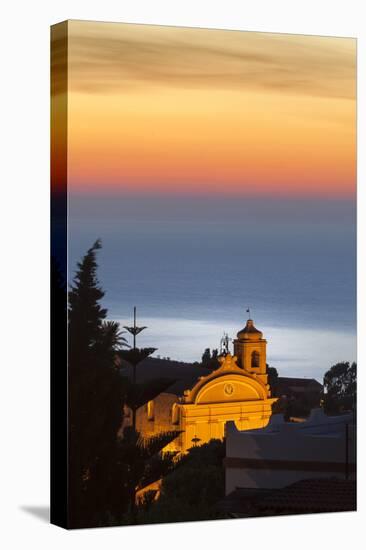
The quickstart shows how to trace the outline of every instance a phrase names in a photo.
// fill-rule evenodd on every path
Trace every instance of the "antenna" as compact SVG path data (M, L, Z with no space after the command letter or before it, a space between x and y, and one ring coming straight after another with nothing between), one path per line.
M132 327L130 326L126 326L122 327L125 328L129 333L133 335L133 349L136 349L136 336L143 330L147 328L146 326L140 327L139 328L136 324L136 307L134 307L134 316L133 314L134 319L134 323Z

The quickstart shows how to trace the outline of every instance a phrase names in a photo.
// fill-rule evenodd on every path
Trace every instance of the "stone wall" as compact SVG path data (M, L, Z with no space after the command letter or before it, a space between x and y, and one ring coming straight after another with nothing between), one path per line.
M179 423L173 423L172 412L173 414L173 407L177 402L178 398L176 395L168 393L162 393L151 402L138 409L136 419L136 429L146 437L150 437L163 432L177 430L179 429ZM167 450L179 450L179 438L166 449Z

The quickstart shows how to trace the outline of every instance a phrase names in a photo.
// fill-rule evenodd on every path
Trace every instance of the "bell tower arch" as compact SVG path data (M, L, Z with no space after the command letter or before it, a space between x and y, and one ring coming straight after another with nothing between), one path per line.
M238 359L238 363L241 368L251 374L256 374L258 378L266 384L268 380L266 360L266 348L267 342L263 337L263 333L256 328L252 319L248 319L245 327L237 333L237 337L234 341L234 354Z

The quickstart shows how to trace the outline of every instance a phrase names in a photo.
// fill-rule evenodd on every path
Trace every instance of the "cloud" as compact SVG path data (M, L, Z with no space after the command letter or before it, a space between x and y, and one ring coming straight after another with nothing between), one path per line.
M230 89L283 91L287 93L353 99L355 95L356 40L348 38L335 38L248 32L230 31L106 23L71 21L69 25L69 83L71 90L87 93L118 93L143 90L156 86L163 86L192 89Z

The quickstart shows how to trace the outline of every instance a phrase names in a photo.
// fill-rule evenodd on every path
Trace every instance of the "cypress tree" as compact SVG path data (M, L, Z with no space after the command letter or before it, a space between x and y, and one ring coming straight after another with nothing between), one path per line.
M101 248L101 243L98 239L78 264L78 269L69 293L69 348L68 353L69 395L69 489L70 527L85 527L106 524L106 514L110 512L111 505L109 498L112 486L114 491L120 489L121 499L123 496L123 480L114 476L118 433L122 423L125 388L125 380L121 377L114 360L115 351L124 343L117 323L105 321L107 310L99 304L104 295L97 278L96 252Z
M147 384L132 384L120 374L116 359L117 354L122 357L126 354L120 349L127 344L116 322L106 321L107 310L99 305L104 293L98 282L96 254L101 247L101 243L98 239L80 262L69 293L69 346L68 350L69 418L69 523L71 528L92 527L136 521L136 511L135 502L136 490L160 478L173 467L173 458L160 456L161 449L178 436L180 432L168 432L146 440L133 428L122 429L124 403L135 409L153 398L171 384L173 380L160 380ZM134 350L143 356L147 350Z
M99 284L96 273L97 268L96 257L96 253L101 247L101 242L99 238L87 252L82 261L77 264L78 270L75 275L72 287L69 293L69 344L72 357L86 358L93 350L100 339L102 322L106 318L107 310L101 307L99 301L104 297L104 293Z

